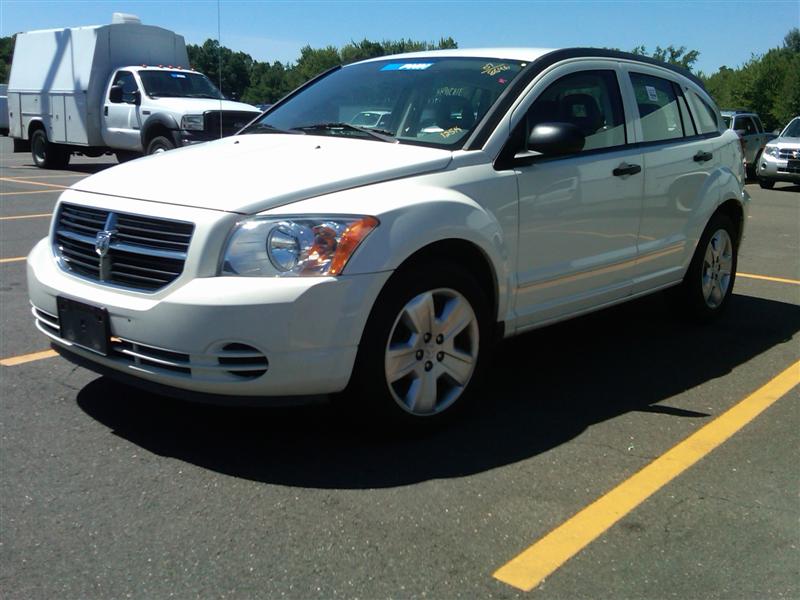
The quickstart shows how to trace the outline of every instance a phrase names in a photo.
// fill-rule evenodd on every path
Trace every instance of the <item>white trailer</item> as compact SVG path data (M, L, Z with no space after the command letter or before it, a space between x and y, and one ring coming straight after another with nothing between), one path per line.
M34 162L40 167L59 167L65 165L74 151L94 157L111 150L121 159L219 137L224 112L246 113L237 120L248 122L260 112L255 107L226 101L205 76L190 70L184 38L170 30L142 24L137 17L115 13L112 24L26 32L17 35L8 89L9 131L15 142L15 151L32 150ZM181 78L187 81L169 80L182 83L184 90L189 83L211 90L202 98L171 92L167 102L155 92L156 83L148 90L148 81L166 77ZM214 119L204 118L209 110L216 116L217 128ZM159 143L150 148L154 138L159 138Z

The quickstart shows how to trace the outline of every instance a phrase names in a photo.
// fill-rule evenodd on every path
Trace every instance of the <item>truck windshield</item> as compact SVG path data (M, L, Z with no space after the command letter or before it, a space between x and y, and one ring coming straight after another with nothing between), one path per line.
M224 99L218 89L202 74L179 71L157 70L140 70L139 75L146 92L151 98L166 97L199 98Z
M782 137L800 137L800 118L795 118L785 129L781 136Z
M379 139L451 149L462 146L471 132L526 64L518 61L457 57L404 59L399 58L349 65L331 73L277 106L242 133L271 133L283 131L300 131L310 135L349 137L370 140Z

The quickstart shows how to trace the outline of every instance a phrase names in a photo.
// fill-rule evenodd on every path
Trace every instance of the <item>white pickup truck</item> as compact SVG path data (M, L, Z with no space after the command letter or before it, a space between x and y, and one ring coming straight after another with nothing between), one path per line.
M226 100L206 76L190 69L184 38L169 30L142 24L136 16L115 13L112 24L21 33L17 37L8 90L9 128L16 152L31 150L34 163L41 168L63 168L74 152L94 157L113 151L120 161L225 136L236 132L260 114L258 109L249 105Z

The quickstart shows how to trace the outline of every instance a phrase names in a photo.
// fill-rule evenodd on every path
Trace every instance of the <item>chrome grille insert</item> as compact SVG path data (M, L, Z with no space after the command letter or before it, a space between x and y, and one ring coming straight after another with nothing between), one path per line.
M78 275L99 281L113 283L138 290L155 291L174 281L182 272L194 228L192 223L115 212L62 203L57 220L54 248L63 268Z

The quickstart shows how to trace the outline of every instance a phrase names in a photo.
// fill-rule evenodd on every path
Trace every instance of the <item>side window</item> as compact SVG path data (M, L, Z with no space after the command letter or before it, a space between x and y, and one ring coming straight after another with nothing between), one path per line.
M716 112L701 98L694 92L690 90L687 93L687 97L692 109L694 120L700 134L714 133L718 133L719 129L717 121Z
M763 133L764 129L759 117L754 117L753 120L755 124L757 132L759 133Z
M568 122L579 128L585 137L584 151L619 146L626 144L624 116L619 88L615 72L611 70L596 70L574 73L563 77L552 84L537 98L527 113L527 133L540 123L553 122Z
M735 124L734 128L737 132L743 130L745 135L750 135L756 133L755 125L750 117L738 116L735 120Z
M684 132L676 94L671 81L662 78L631 72L630 77L634 90L642 127L644 142L650 142L680 138L684 136Z
M115 77L112 86L121 85L123 89L123 102L128 103L134 103L134 97L133 93L138 89L137 85L132 73L125 71L118 71Z

